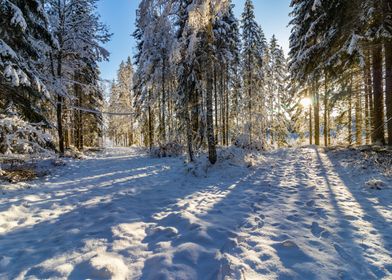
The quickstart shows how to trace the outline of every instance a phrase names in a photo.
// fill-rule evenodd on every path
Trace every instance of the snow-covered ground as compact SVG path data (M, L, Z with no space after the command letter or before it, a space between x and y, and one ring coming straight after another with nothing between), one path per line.
M311 147L273 151L253 160L252 166L233 164L219 165L208 170L204 176L194 176L179 158L153 159L136 149L112 149L101 155L82 161L71 161L67 166L56 169L52 175L29 184L32 188L23 190L9 186L0 197L0 279L215 279L392 279L392 178L385 177L372 165L368 166L355 157L356 152L342 151L324 152Z

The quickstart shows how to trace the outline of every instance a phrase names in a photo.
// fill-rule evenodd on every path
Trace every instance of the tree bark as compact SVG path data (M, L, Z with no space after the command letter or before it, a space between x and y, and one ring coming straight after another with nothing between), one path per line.
M199 125L200 108L199 93L192 81L191 90L191 113L192 133L192 139L194 140L198 137Z
M65 151L64 144L64 138L62 120L62 109L63 97L62 99L61 95L58 95L56 110L57 119L57 123L59 142L59 147L60 155L63 156Z
M218 106L218 102L217 85L217 68L215 63L214 68L214 98L215 116L215 140L218 141Z
M356 128L355 133L356 131L356 144L358 145L362 145L362 120L363 122L362 113L362 99L361 90L359 85L359 81L355 81L355 107Z
M162 105L161 127L161 141L164 145L166 142L166 116L165 112L166 108L166 79L165 75L166 69L166 57L164 53L162 56Z
M212 70L213 64L212 66L213 52L212 48L213 40L213 32L212 11L210 6L210 15L207 33L207 56L206 65L207 72L206 95L206 105L207 115L206 119L207 133L208 148L209 160L211 164L215 164L217 160L217 156L215 142L214 134L213 113L212 95L213 93L213 75Z
M252 142L252 100L252 70L251 59L251 55L249 52L248 59L248 80L248 103L249 117L248 121L249 123L249 143L251 146Z
M153 132L152 115L152 111L150 103L148 106L148 136L149 140L148 140L150 152L152 150L153 144ZM151 91L149 91L149 102L151 99Z
M224 74L224 70L223 72L224 67L225 66L221 65L220 80L220 101L221 107L220 105L221 111L221 124L220 122L221 128L221 143L224 147L226 144L226 130L225 132L226 126L226 115L225 108L226 110L225 97L225 93Z
M320 144L320 98L317 85L316 84L313 88L314 92L314 112L315 128L314 126L315 145L319 146Z
M352 141L353 137L352 132L352 96L353 86L352 81L352 77L351 75L351 80L350 84L348 100L348 114L347 118L348 124L347 123L348 135L348 141L349 145L352 145Z
M79 118L80 124L79 131L80 129L79 140L79 150L81 150L81 152L84 148L84 124L83 115L83 111L79 111ZM83 107L83 93L82 89L80 89L79 96L79 101L80 107Z
M366 89L365 96L365 131L366 135L365 140L366 145L368 145L370 144L369 131L369 97Z
M312 114L312 105L310 105L309 108L309 139L310 145L313 145L313 131Z
M225 132L226 130L226 145L228 146L230 141L229 140L229 133L230 123L229 119L230 117L230 113L229 94L229 74L228 65L227 67L226 74L226 78L225 80L226 84L225 88L225 92L226 102L225 100L226 108L226 127Z
M372 83L370 65L370 58L368 53L366 56L366 59L364 73L364 77L365 99L365 124L366 140L366 144L369 145L371 141L371 131L372 123L371 119L372 113L372 105L371 107L372 101L372 89L371 85Z
M372 51L372 61L373 83L373 87L374 103L373 114L374 124L373 128L374 142L377 144L385 145L384 118L384 113L383 90L383 78L382 55L382 49L381 45L374 45Z
M392 147L392 42L388 41L384 43L385 59L385 89L386 111L387 121L388 141L388 145Z
M387 123L388 141L388 145L392 147L392 42L391 38L385 38L384 41L385 66L385 93L386 111ZM392 18L392 0L383 0L383 8L382 6L383 14L383 23L385 28L392 34L392 26L391 22Z
M57 100L56 112L57 118L57 124L58 130L59 146L60 156L63 156L65 151L64 144L64 136L63 129L62 114L63 98L60 93L59 95L58 93ZM62 52L60 51L58 55L57 63L57 77L61 82L62 76Z
M324 146L327 147L328 145L329 126L328 121L329 110L328 105L328 85L327 74L325 74L324 77L325 81L324 79Z

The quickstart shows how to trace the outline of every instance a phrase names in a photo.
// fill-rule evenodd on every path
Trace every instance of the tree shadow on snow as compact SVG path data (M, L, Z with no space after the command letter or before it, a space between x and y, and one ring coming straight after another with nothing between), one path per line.
M36 206L42 210L49 209L66 208L56 217L50 217L46 220L0 235L1 258L11 258L7 266L0 266L0 275L13 280L23 271L27 270L25 277L36 277L40 279L59 277L53 270L49 270L40 264L46 261L58 259L65 254L70 255L74 252L78 252L81 256L88 253L89 248L85 249L87 241L94 241L90 249L101 246L108 246L107 250L112 251L111 246L115 238L111 229L121 224L126 224L138 222L150 222L153 214L169 207L178 200L190 194L195 189L189 188L176 188L175 192L169 190L174 183L178 184L187 183L177 177L170 178L179 171L172 169L178 166L178 159L158 160L148 159L148 163L154 166L151 170L145 171L146 162L138 158L124 159L122 163L118 163L116 159L112 164L119 164L119 168L114 168L115 173L105 178L99 177L106 163L100 164L96 167L88 165L88 178L80 181L84 183L74 182L67 186L62 185L61 190L64 194L39 202ZM76 266L70 277L74 279L93 278L97 276L90 275L83 262ZM52 192L53 188L43 187L42 192ZM70 259L67 263L78 263L78 260ZM124 164L128 167L126 173L122 171ZM24 203L20 200L16 205ZM57 187L53 191L60 191ZM82 164L81 169L87 166ZM80 188L86 189L80 192Z
M358 188L359 184L348 177L340 163L326 153L329 161L328 168L322 158L318 149L315 149L319 166L319 175L324 178L328 188L329 200L335 211L337 220L337 234L341 243L334 243L333 245L337 253L342 259L342 263L351 267L351 271L357 273L356 277L363 278L382 278L386 276L384 271L379 267L373 265L365 258L364 253L367 249L367 245L363 243L363 239L359 233L360 228L354 225L352 222L362 218L370 223L373 227L384 240L386 250L390 251L392 247L386 242L390 242L392 236L386 236L385 232L391 232L392 228L390 224L382 217L374 207L373 203L365 198L360 192ZM357 207L361 208L365 215L364 217L353 216L345 212L340 204L344 203L344 198L339 196L339 189L349 194L353 200L352 202L357 203ZM337 175L343 185L332 184L330 179L329 174ZM354 277L354 275L345 275L345 277Z

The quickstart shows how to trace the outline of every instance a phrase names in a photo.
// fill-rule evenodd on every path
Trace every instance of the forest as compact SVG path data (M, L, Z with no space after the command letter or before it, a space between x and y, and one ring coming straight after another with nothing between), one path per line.
M311 144L326 146L341 145L391 145L392 124L391 91L392 86L389 9L389 1L328 1L292 1L290 51L287 57L275 37L266 38L262 28L256 21L253 4L247 0L240 19L235 18L231 1L218 1L195 3L191 1L142 1L137 11L136 30L133 35L137 43L137 53L119 66L117 79L109 84L109 97L105 89L106 84L100 79L99 62L110 58L105 46L112 35L96 13L96 1L46 1L44 6L38 2L2 1L1 82L1 105L2 118L1 153L23 153L27 150L54 149L62 155L69 148L83 151L84 147L102 147L106 138L116 146L142 146L159 149L164 153L168 149L184 149L191 161L199 151L208 150L213 163L217 146L234 145L266 150L303 144L309 139Z
M113 80L103 79L101 66L117 51L108 47L116 32L101 17L98 0L0 0L0 249L0 279L389 279L392 275L392 57L392 0L287 0L290 21L282 23L290 29L289 42L280 42L276 35L267 36L258 16L261 7L278 5L257 0L139 0L131 3L137 8L128 12L137 15L133 26L124 26L136 46L131 56L124 56ZM54 235L46 240L41 235Z

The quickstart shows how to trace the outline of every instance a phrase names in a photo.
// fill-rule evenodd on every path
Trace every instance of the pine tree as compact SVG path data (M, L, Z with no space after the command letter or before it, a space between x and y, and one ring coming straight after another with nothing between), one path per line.
M117 80L112 84L110 99L108 109L109 113L119 114L109 116L109 136L114 144L118 146L128 146L133 145L135 140L133 130L134 130L133 115L134 110L133 109L133 67L130 58L126 62L122 62L118 71Z
M230 104L231 87L229 87L229 84L238 83L238 80L236 81L239 69L240 57L240 49L241 45L240 41L239 26L238 20L234 17L233 6L229 1L228 8L223 11L221 15L215 18L213 27L214 33L214 55L215 59L214 74L215 123L216 131L216 140L218 143L218 132L220 129L221 135L220 139L223 145L229 145L230 119L230 112L232 111L238 117L239 114L234 111L239 109L238 107L238 96L234 96L234 99L237 98L237 104ZM236 86L237 92L233 94L238 95L238 84ZM218 103L220 107L218 111ZM221 123L218 125L219 120Z
M109 40L110 36L106 27L101 23L99 18L96 14L96 4L97 0L68 0L64 1L52 0L47 0L47 6L50 22L50 27L54 36L58 42L58 48L50 50L50 64L48 68L51 70L48 76L47 84L50 84L51 89L56 95L56 109L59 146L60 153L64 154L63 108L65 105L66 98L70 98L73 94L68 91L69 87L76 83L80 83L73 77L79 77L80 73L80 69L89 76L89 78L93 77L97 67L96 63L103 59L107 59L109 54L101 45ZM85 85L95 86L98 84L93 82Z
M0 106L4 109L10 101L23 116L32 121L48 121L42 109L42 102L51 98L48 91L42 80L42 73L40 70L40 66L45 59L47 48L51 46L55 47L55 43L48 29L47 17L40 0L1 0L0 5L0 89L2 93L0 99Z
M159 133L158 142L160 146L165 146L167 142L167 128L166 121L167 119L168 105L167 99L169 94L168 89L172 71L171 64L171 56L173 52L174 34L172 26L172 22L169 17L171 11L171 7L168 2L153 1L142 1L139 5L136 24L137 28L133 35L137 42L138 49L135 57L137 69L136 68L135 82L137 97L136 101L143 110L148 112L153 116L158 114L158 129ZM154 134L152 127L150 131ZM150 147L154 144L150 142ZM150 122L149 118L145 119Z
M272 128L271 134L275 134L275 137L270 137L276 141L279 147L285 144L288 132L287 130L288 122L287 116L288 104L287 105L288 100L287 87L288 75L287 62L282 48L278 44L276 37L274 34L269 45L269 61L267 61L268 65L269 78L267 82L269 90L269 106L270 116L269 121Z
M178 104L182 109L180 110L181 120L181 127L185 129L188 156L190 161L194 161L194 154L193 135L189 110L191 103L191 96L194 95L194 90L195 86L192 77L194 77L192 62L193 58L188 56L193 54L193 50L188 51L188 48L191 47L191 41L195 35L190 28L189 24L190 18L189 10L194 0L188 0L186 1L178 1L178 8L176 12L178 17L176 25L178 29L176 35L178 52L179 52L178 60L176 61L178 74L178 86L177 90L179 98Z
M247 123L247 131L250 145L253 141L252 137L253 131L253 117L255 109L253 103L255 98L257 98L256 93L258 93L258 84L257 82L261 80L263 75L262 70L264 53L266 48L266 42L264 34L261 28L255 20L254 6L251 0L246 0L241 22L242 26L242 35L243 47L242 51L243 71L244 89L246 93L246 103L247 117L246 115Z

